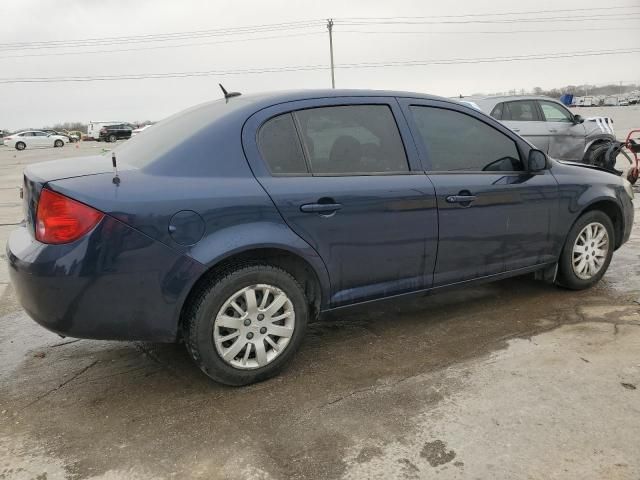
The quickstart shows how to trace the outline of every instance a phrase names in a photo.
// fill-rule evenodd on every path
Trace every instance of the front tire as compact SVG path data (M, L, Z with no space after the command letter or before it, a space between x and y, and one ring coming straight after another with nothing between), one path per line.
M15 145L16 150L22 151L23 150L26 148L26 144L23 142L17 142Z
M64 142L63 141L58 139L59 140L55 140L54 145L54 147L59 148L63 147L64 146Z
M112 143L116 142L117 138L115 134L111 134L110 136L109 134L108 140L111 144Z
M586 213L577 220L567 236L559 262L559 272L558 283L566 288L577 290L589 288L598 282L605 273L611 261L615 244L615 234L611 218L601 211L595 210Z
M183 320L185 343L190 354L202 371L215 381L232 386L246 385L273 377L285 367L300 345L304 336L309 314L308 302L303 289L295 278L280 268L264 264L255 264L224 272L208 281L192 298Z

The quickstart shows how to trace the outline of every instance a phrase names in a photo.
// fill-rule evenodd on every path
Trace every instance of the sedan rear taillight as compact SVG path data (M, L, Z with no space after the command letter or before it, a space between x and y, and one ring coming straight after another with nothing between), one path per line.
M35 236L38 241L49 244L61 244L73 242L81 237L89 231L103 218L104 214L86 205L45 188L41 193L37 208Z

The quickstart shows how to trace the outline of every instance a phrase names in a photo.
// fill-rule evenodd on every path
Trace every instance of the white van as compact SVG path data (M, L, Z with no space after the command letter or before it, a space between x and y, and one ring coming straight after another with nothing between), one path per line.
M100 131L103 127L113 125L127 123L122 121L108 121L94 122L90 121L87 128L87 138L98 140L99 138Z

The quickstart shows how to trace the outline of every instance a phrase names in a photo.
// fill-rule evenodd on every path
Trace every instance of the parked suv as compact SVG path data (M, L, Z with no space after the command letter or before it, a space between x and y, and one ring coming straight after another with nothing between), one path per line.
M63 335L87 338L175 342L182 337L196 364L212 379L237 386L269 378L286 365L302 341L307 324L323 312L405 294L430 291L530 273L570 289L586 289L602 279L615 250L628 240L633 222L632 190L627 180L593 166L568 164L552 160L493 118L461 103L426 95L376 91L322 90L239 96L212 102L178 113L104 155L28 165L23 176L26 222L12 233L6 246L11 279L23 308L40 324Z
M553 158L581 162L589 159L591 152L600 145L616 140L612 119L605 117L590 117L586 121L579 115L575 115L561 103L551 98L536 96L492 96L486 97L466 98L462 101L476 107L500 121Z
M132 135L133 127L127 124L116 124L102 127L99 133L99 140L104 141L110 142L114 142L121 139L129 139Z

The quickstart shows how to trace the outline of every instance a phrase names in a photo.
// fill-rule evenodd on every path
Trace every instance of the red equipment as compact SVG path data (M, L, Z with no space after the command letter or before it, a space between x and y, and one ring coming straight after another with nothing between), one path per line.
M627 178L630 183L635 184L638 179L640 167L640 159L638 155L640 152L640 141L632 138L632 134L636 133L640 133L640 129L636 129L629 132L624 143L624 147L628 150L633 153L632 167L627 174Z

